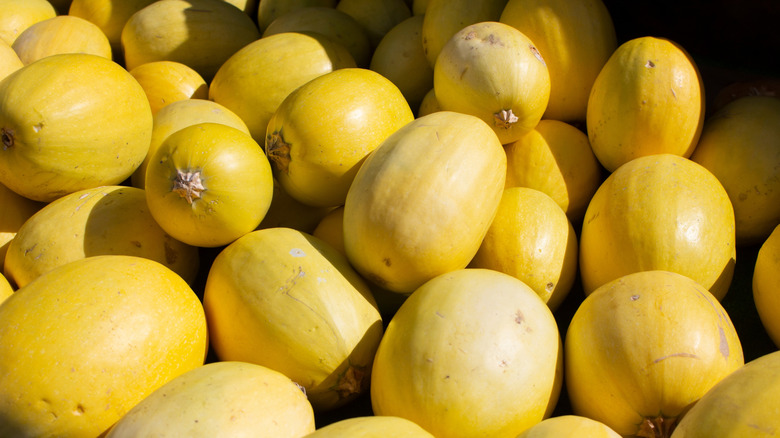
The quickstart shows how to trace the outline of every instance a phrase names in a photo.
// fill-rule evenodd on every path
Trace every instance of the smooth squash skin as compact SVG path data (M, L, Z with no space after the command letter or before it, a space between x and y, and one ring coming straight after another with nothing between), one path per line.
M602 0L509 0L498 21L514 27L530 38L543 56L550 75L550 98L543 118L568 122L583 122L586 118L586 110L591 89L596 78L610 56L618 46L615 28L608 10Z
M506 176L506 156L497 137L490 127L477 117L455 112L441 111L416 119L391 135L363 163L348 192L344 209L344 247L350 261L363 276L381 288L400 293L409 293L431 278L449 271L466 267L476 252L498 208Z
M337 421L322 427L318 429L314 432L305 436L304 438L341 438L345 437L356 438L433 438L433 435L415 423L405 418L393 416L374 416L352 417Z
M4 79L5 77L24 66L24 64L19 57L10 44L6 43L4 40L0 39L0 80Z
M763 326L774 343L780 348L780 223L765 241L760 246L753 271L752 286L753 299Z
M724 438L731 437L758 438L772 436L780 427L780 361L780 351L775 351L754 359L727 376L712 388L686 413L672 434L671 438Z
M727 294L733 276L736 259L734 211L727 193L714 175L700 165L688 159L672 154L661 154L637 158L617 169L600 186L590 201L583 220L580 243L579 268L585 293L589 294L598 287L621 276L638 271L661 270L676 272L694 279L720 299Z
M237 361L222 361L209 363L176 377L139 402L112 427L106 438L164 437L183 436L194 438L212 438L217 436L272 438L299 438L315 430L315 422L313 410L304 393L297 384L281 373L255 364Z
M15 236L19 229L26 221L46 204L41 202L37 202L22 196L0 184L0 205L4 206L0 212L0 268L3 265L10 243Z
M174 239L159 226L150 213L144 191L138 188L121 186L103 186L69 194L46 205L24 222L9 245L4 266L5 275L19 287L24 286L42 274L71 261L98 255L121 254L147 258L157 261L178 274L190 284L194 283L199 267L199 254L197 248Z
M315 411L322 412L341 406L367 391L374 354L383 332L382 320L368 285L353 269L343 255L324 242L308 234L288 228L270 228L255 231L243 236L221 251L212 264L205 286L204 301L213 348L220 360L237 360L259 364L283 373L303 387Z
M433 85L439 105L445 110L461 112L479 117L493 129L502 144L507 144L517 140L534 128L540 121L549 101L550 91L550 75L545 61L531 39L514 27L495 21L472 24L461 29L442 48L434 66Z
M204 100L208 98L208 85L201 75L190 67L180 62L164 61L154 61L142 64L130 70L130 74L141 84L149 100L153 116L162 108L173 102L190 99L199 99Z
M51 3L46 0L0 0L0 38L9 45L12 45L17 37L27 28L36 23L56 16L57 12Z
M559 333L552 313L534 291L517 278L496 271L484 269L461 269L437 276L414 291L393 316L377 351L371 381L371 402L375 414L397 416L412 420L437 437L481 437L512 438L550 415L557 402L562 382L563 359Z
M157 0L71 0L67 14L85 19L97 25L105 34L108 38L113 50L116 55L122 55L121 34L126 23L134 13L142 9ZM123 59L118 56L117 59Z
M97 25L82 18L68 15L58 15L58 16L33 24L22 32L16 39L13 44L14 49L24 64L28 64L44 57L55 54L64 53L88 53L113 59L112 49L109 40Z
M696 63L682 47L670 40L648 36L632 39L622 44L614 51L601 70L593 83L587 105L586 120L588 136L595 154L603 166L610 172L631 159L647 155L668 153L688 158L696 146L702 131L705 113L703 84Z
M205 122L188 126L175 132L166 138L149 161L145 181L145 189L150 212L161 228L176 239L188 244L201 247L216 247L226 245L258 227L270 206L273 193L273 177L270 165L260 146L247 134L239 129L219 123Z
M81 259L52 270L17 291L0 306L0 437L96 437L105 431L145 397L172 379L204 364L208 345L206 321L202 305L193 290L175 273L157 262L139 257L120 255L106 255Z
M259 39L262 35L250 16L226 1L198 0L167 0L163 2L154 2L130 16L122 29L121 42L126 68L130 70L144 63L163 60L176 61L191 67L208 82L212 80L216 72L227 59L246 45Z
M666 437L684 412L714 385L744 364L743 350L737 332L725 310L711 293L693 280L680 274L666 271L644 271L621 277L604 285L586 297L572 318L565 337L566 376L565 381L574 414L591 418L607 425L623 436Z
M0 134L3 146L0 150L0 182L23 196L40 201L49 202L66 194L93 187L118 184L128 178L144 159L149 147L153 122L150 105L142 88L129 72L116 63L101 56L79 53L50 55L18 70L0 83Z
M256 21L261 31L264 32L271 22L280 16L304 7L326 7L335 8L338 0L263 0L258 3Z
M286 97L269 121L264 145L266 153L274 169L275 176L287 193L304 204L320 207L335 207L343 205L354 178L366 157L393 133L414 119L414 115L402 93L390 80L371 70L362 68L344 68L317 77L298 88Z
M737 245L755 245L765 240L780 221L780 153L780 98L767 96L747 96L732 101L724 106L705 121L701 137L690 159L711 171L725 187L735 211Z
M14 293L14 289L5 276L0 275L0 305L4 301Z

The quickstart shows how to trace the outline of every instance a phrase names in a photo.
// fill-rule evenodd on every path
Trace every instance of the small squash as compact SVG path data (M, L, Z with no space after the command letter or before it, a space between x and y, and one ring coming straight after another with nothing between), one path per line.
M2 267L11 241L24 223L39 210L46 205L45 203L37 202L16 193L0 183L0 206L2 206L2 210L0 210L0 267Z
M667 437L684 412L718 382L745 363L739 336L728 315L715 296L689 277L668 271L643 271L618 278L602 286L586 297L571 319L565 338L566 375L565 381L574 414L591 418L607 425L623 436Z
M21 195L38 201L49 202L66 194L103 185L119 184L131 175L144 159L148 150L153 123L150 105L140 84L119 64L102 56L80 53L69 53L48 56L25 66L0 82L0 134L3 146L0 150L0 182Z
M166 105L177 101L189 99L199 99L204 100L208 98L208 85L201 75L190 67L179 62L162 60L149 62L139 65L129 71L132 76L141 84L149 100L153 115Z
M441 111L415 119L387 138L363 163L348 192L344 208L344 247L350 261L363 276L381 288L402 293L409 293L433 277L456 269L465 268L478 249L498 208L506 178L506 156L497 137L490 127L477 117L455 112Z
M133 407L155 390L177 376L203 365L208 346L206 321L202 305L193 290L175 273L157 262L144 258L122 255L103 255L73 261L52 270L20 289L0 305L0 437L96 437L103 433Z
M371 70L359 68L344 68L314 78L288 95L269 121L265 142L265 151L275 171L275 175L288 194L305 204L322 207L334 207L343 205L352 182L365 158L389 136L414 119L414 114L400 91L390 80Z
M376 47L384 36L395 26L405 20L411 17L411 11L405 0L339 0L335 8L347 14L357 21L365 30L369 40L372 50Z
M345 67L356 67L355 60L344 46L320 34L312 33L287 32L262 38L247 45L235 53L222 64L209 86L209 99L221 104L237 114L247 125L253 138L260 144L264 144L268 123L273 114L284 99L293 91L307 82L323 74ZM263 4L273 2L264 0Z
M512 438L550 415L557 402L562 382L563 359L559 333L553 314L533 290L518 279L496 271L483 269L461 269L437 276L414 291L393 316L382 339L375 359L371 383L371 402L375 414L402 417L413 421L435 436Z
M0 304L1 304L14 293L14 289L8 280L4 275L0 275Z
M218 123L205 122L189 126L175 132L166 138L149 161L145 181L145 189L150 212L161 228L176 239L188 244L201 247L216 247L226 245L256 228L261 222L269 208L273 193L273 179L270 165L261 148L249 135L236 128Z
M610 172L632 159L647 155L667 153L689 158L700 138L705 115L703 83L696 63L681 46L668 39L645 36L626 41L617 48L606 62L593 83L588 100L586 119L588 136L595 154L603 166Z
M212 346L220 360L236 360L258 364L281 372L304 388L315 412L322 412L342 406L367 391L374 355L383 331L382 320L368 285L354 270L343 255L324 242L306 233L287 228L270 228L251 232L241 237L220 252L210 267L205 287L204 302Z
M519 438L578 438L582 437L593 438L621 438L620 435L608 426L601 422L582 416L567 414L548 418L531 427L516 437Z
M0 0L0 39L11 46L19 35L30 26L36 23L56 16L57 12L50 2L46 0Z
M46 205L25 221L9 244L4 267L5 273L18 287L22 287L46 272L71 261L98 255L121 254L147 258L157 261L178 274L190 284L194 283L199 268L199 256L197 248L183 243L173 238L160 227L149 212L145 191L134 187L114 186L103 186L69 194Z
M271 22L280 16L303 7L328 7L335 8L338 0L261 0L258 5L256 20L261 32L264 32Z
M503 145L517 140L536 126L544 114L550 95L550 76L544 59L532 41L524 34L515 28L503 23L493 21L476 23L465 27L457 32L442 49L434 67L433 83L437 99L442 109L470 114L480 118L492 128Z
M116 59L122 59L121 33L124 26L134 13L142 9L157 0L71 0L68 12L68 15L79 17L87 20L97 25L104 33L108 38L114 52L117 56Z
M211 438L219 436L250 436L260 438L299 438L315 430L315 422L313 410L304 393L297 384L281 373L258 365L236 361L212 362L189 371L173 379L142 400L121 418L111 429L105 438L133 438L143 436L165 436L171 433L192 438Z
M734 211L725 189L713 174L700 165L688 159L672 154L661 154L637 158L621 166L603 182L590 201L583 220L580 243L579 267L584 291L587 295L600 286L621 276L638 271L661 270L676 272L694 279L720 300L725 296L733 279L736 256Z
M18 55L13 49L11 45L0 39L0 80L4 79L7 76L24 66L24 64L21 60Z

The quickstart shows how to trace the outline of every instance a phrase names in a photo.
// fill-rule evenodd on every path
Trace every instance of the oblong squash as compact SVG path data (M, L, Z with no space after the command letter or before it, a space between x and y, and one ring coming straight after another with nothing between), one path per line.
M202 306L196 294L177 274L153 260L125 255L105 255L81 259L58 267L18 290L0 306L0 437L96 437L105 431L145 397L175 377L203 365L208 347L206 320Z
M431 434L415 423L402 417L390 416L381 416L374 415L370 416L350 417L335 422L319 428L314 432L304 437L307 438L340 438L344 437L363 438L434 438Z
M400 307L389 323L376 355L371 382L371 400L374 414L398 416L414 421L437 437L483 437L512 438L550 415L557 402L562 383L563 365L562 345L553 314L531 288L512 276L488 269L461 269L437 276L414 291Z
M0 150L0 182L23 196L40 201L49 202L68 193L104 185L119 184L132 174L144 159L149 147L153 122L150 105L141 85L120 65L106 58L91 54L69 53L49 56L27 65L4 79L0 84L0 131L3 146Z
M391 135L368 157L359 170L347 195L344 213L344 247L350 261L363 276L380 287L396 292L409 293L431 278L449 271L465 267L475 254L498 208L506 177L506 156L498 138L490 127L477 117L455 112L439 111L416 119Z
M12 46L24 64L28 64L44 57L61 53L88 53L113 59L112 49L108 38L98 26L91 22L82 18L68 15L58 15L58 16L36 23L26 29L17 37Z
M365 282L352 268L342 254L322 241L308 234L288 228L269 228L248 233L222 250L213 262L205 285L204 302L213 348L220 360L236 360L254 363L282 372L304 388L315 411L321 412L340 406L367 391L373 357L383 332L382 320L371 292Z
M192 438L210 438L220 436L250 436L260 438L298 438L315 430L313 410L304 393L297 384L281 373L259 365L236 361L222 361L207 364L176 377L155 391L135 406L112 427L106 438L131 438L143 436L165 436L171 432Z
M199 256L197 248L174 239L157 224L148 209L145 191L134 187L114 186L103 186L69 194L46 205L25 222L9 245L4 267L6 276L20 288L44 273L71 261L98 255L119 254L148 258L157 261L178 274L189 284L193 284L199 268Z

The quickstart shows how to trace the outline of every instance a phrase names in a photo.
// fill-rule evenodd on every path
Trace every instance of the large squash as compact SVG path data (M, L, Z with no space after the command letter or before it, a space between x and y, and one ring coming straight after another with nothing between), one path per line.
M220 360L237 360L259 364L283 373L303 387L315 411L320 412L341 406L367 391L374 354L383 332L382 320L368 285L353 269L342 254L322 241L308 234L288 228L269 228L252 232L238 239L219 253L209 271L205 287L204 302L212 345Z
M661 154L638 158L626 163L609 176L598 189L588 205L582 226L580 245L580 271L584 290L587 295L600 286L621 276L638 271L661 270L676 272L694 279L720 299L726 295L732 280L736 258L734 212L726 191L713 174L691 160L673 154Z
M101 29L93 23L78 17L67 15L60 15L55 17L36 23L27 28L17 37L12 46L24 64L28 64L44 57L55 54L64 53L88 53L113 59L112 49L108 39Z
M92 187L122 183L140 165L147 153L152 129L152 112L143 89L129 72L113 61L97 55L73 53L52 55L27 65L0 82L0 131L3 146L0 150L0 182L21 195L39 201L49 202L66 194Z
M203 309L196 294L177 274L157 262L143 258L121 255L106 255L81 259L54 269L17 291L0 306L0 437L96 437L105 431L135 405L156 389L172 379L203 364L207 353L207 328Z
M175 240L157 224L148 209L145 192L139 188L119 186L103 186L69 194L46 205L24 222L9 245L4 266L5 275L19 287L24 286L42 274L71 261L98 255L119 254L149 258L158 262L177 273L189 284L193 284L198 271L199 259L197 248Z
M443 46L434 66L433 85L438 102L442 109L470 114L480 118L494 130L503 145L517 140L534 128L540 121L547 106L550 94L550 77L546 63L531 39L515 28L503 23L493 21L476 23L460 30Z
M50 2L46 0L0 0L0 39L11 46L20 33L33 24L56 16L57 12Z
M704 89L697 65L682 47L667 39L646 36L633 39L622 44L614 51L601 70L593 83L588 100L586 115L587 132L595 154L607 171L613 171L623 163L642 156L665 153L689 157L696 146L702 131L704 119Z
M624 436L665 437L682 414L717 382L745 363L739 336L728 315L716 298L699 284L686 276L666 271L645 271L624 276L601 286L585 299L572 318L565 339L566 375L565 380L573 412L602 422Z
M299 438L315 430L314 414L305 394L297 384L281 373L258 365L236 361L222 361L207 364L182 374L159 388L136 405L112 427L106 438L128 438L157 436L162 437L170 433L191 438L211 438L221 436L231 437L250 436L258 438Z
M607 60L617 47L616 32L608 10L602 0L510 0L502 12L500 21L516 28L531 39L544 58L550 75L550 98L544 115L545 119L550 119L569 122L585 122L588 100L593 83Z
M347 195L344 213L344 244L349 260L364 277L382 288L401 293L409 293L433 277L466 266L475 254L493 219L500 201L506 177L506 156L497 137L490 127L477 117L454 112L440 111L416 119L391 135L368 157L359 170Z
M315 78L298 88L285 98L268 123L265 151L274 168L276 177L286 192L304 204L322 207L334 207L343 205L352 182L365 158L389 136L415 118L402 93L390 80L371 70L359 68L344 68Z
M375 359L371 383L371 402L375 415L398 416L412 420L437 437L481 437L512 438L550 415L557 402L562 382L563 359L558 329L552 313L534 291L518 279L496 271L483 269L461 269L435 277L414 291L393 316L382 339Z

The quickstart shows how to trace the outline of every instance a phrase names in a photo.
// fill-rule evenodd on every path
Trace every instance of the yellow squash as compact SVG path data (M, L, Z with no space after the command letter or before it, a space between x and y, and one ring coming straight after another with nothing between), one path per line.
M581 222L588 204L602 181L602 169L591 148L586 134L575 126L558 120L546 119L540 121L534 129L516 141L505 146L507 157L507 187L528 187L542 191L554 199L574 224Z
M531 39L544 58L550 74L550 97L544 118L569 122L585 121L588 100L593 83L607 60L617 47L616 33L610 14L602 0L509 0L501 15L500 21L515 27Z
M507 0L429 0L424 12L424 20L421 32L423 49L430 66L434 67L438 56L445 44L459 31L464 27L473 24L486 21L498 21L504 8L507 4Z
M343 205L352 182L365 158L389 136L415 118L401 91L389 80L373 70L358 68L345 68L328 73L311 80L288 95L269 121L265 142L265 151L275 170L275 175L288 194L305 204L322 207L334 207Z
M145 181L145 188L149 210L159 226L174 238L190 245L202 247L216 247L226 245L258 227L269 208L273 193L273 179L270 165L261 148L248 134L236 128L218 123L205 122L189 126L173 133L164 140L149 161Z
M767 96L747 96L730 102L706 120L700 140L690 158L711 171L726 189L735 211L737 245L750 245L762 242L780 222L780 98Z
M14 289L5 276L0 275L0 304L1 304L14 293Z
M223 63L209 85L209 99L221 104L235 113L247 124L252 136L259 144L263 144L269 120L287 95L307 82L323 74L345 67L356 67L355 61L345 47L322 35L311 33L288 32L269 36L250 43L235 53ZM267 0L261 3L271 3Z
M12 45L17 37L27 28L36 23L56 16L57 12L50 2L46 0L0 0L0 39L9 45Z
M281 373L259 365L235 361L223 361L210 363L194 369L175 378L158 389L136 405L112 427L106 438L127 438L176 435L192 438L234 437L249 436L260 438L299 438L315 430L313 409L299 386Z
M121 41L126 69L130 70L144 63L163 60L176 61L189 66L201 75L209 83L221 65L234 53L248 44L260 38L261 34L251 17L236 7L224 1L204 0L167 0L154 2L135 13L129 18L122 29Z
M339 0L336 5L336 9L347 14L356 20L366 31L372 49L376 47L384 36L394 27L398 24L411 16L411 11L408 4L403 0Z
M342 438L346 437L355 438L434 438L431 434L415 423L402 417L373 415L369 416L349 417L319 428L314 432L305 436L304 438Z
M10 44L6 43L4 40L0 39L0 80L24 66L24 64L19 57Z
M0 150L0 182L23 196L40 201L49 202L66 194L96 186L118 184L128 178L144 159L148 150L152 127L152 116L149 103L141 86L123 67L107 58L90 54L73 53L52 55L27 65L0 82L0 134L3 146Z
M145 192L139 188L119 186L103 186L69 194L44 206L21 226L8 247L4 268L5 275L21 288L46 272L71 261L98 255L120 254L147 258L159 262L179 275L190 284L194 283L198 271L199 257L197 248L175 240L157 224L148 209Z
M406 19L388 31L376 47L371 58L369 68L381 74L393 82L403 94L412 109L416 111L419 107L425 95L433 86L433 68L428 62L421 44L421 32L424 16L419 14Z
M409 293L433 277L466 266L476 252L489 227L498 207L504 187L506 172L506 156L497 137L490 127L477 117L455 112L441 111L416 119L391 135L368 157L359 170L347 195L344 212L344 244L349 260L362 275L381 288L402 293Z
M219 253L211 266L205 286L204 302L212 345L220 360L235 360L255 363L281 372L303 387L316 413L326 411L343 405L367 392L373 358L383 332L382 320L373 297L365 281L356 273L342 254L324 242L305 233L287 228L271 228L254 231L241 237Z
M437 276L414 291L393 316L382 339L375 359L371 383L371 400L374 414L404 417L415 422L437 437L479 437L512 438L550 415L557 402L562 382L563 359L559 332L552 313L532 289L516 278L496 271L483 269L461 269Z
M634 158L648 155L665 153L689 157L696 146L702 130L705 112L703 84L696 64L683 48L670 40L648 36L633 39L623 43L613 52L594 81L588 101L586 119L588 136L595 154L604 167L609 171Z
M263 0L258 3L256 21L261 31L264 31L274 20L280 16L304 7L329 7L333 8L337 5L337 0Z
M17 291L0 306L0 436L21 438L49 436L94 438L105 431L145 397L170 380L203 364L207 350L207 331L205 315L197 295L177 274L153 260L125 255L106 255L81 259L54 269Z
M113 59L112 50L108 38L97 25L82 18L68 15L60 15L34 24L27 28L17 37L12 46L24 64L28 64L46 56L62 53L87 53L102 56L108 59Z
M331 211L332 207L317 207L304 204L300 202L288 194L281 185L276 178L273 179L273 195L271 204L258 229L281 227L291 228L308 233L312 233L315 228L323 217Z
M177 101L189 99L200 99L204 100L208 98L208 85L201 75L189 66L175 61L153 61L137 66L130 70L130 74L141 84L149 100L153 116L163 107Z
M172 102L159 110L153 117L152 133L148 151L144 160L131 176L131 185L143 189L145 185L146 171L149 161L165 139L172 134L186 127L201 123L220 123L235 128L249 135L249 131L244 121L234 113L218 103L206 99L190 98Z
M516 438L618 438L622 438L618 433L605 424L587 417L569 414L547 418L523 432Z
M780 350L759 357L739 368L726 377L707 392L684 416L672 434L671 438L762 438L774 435L775 431L780 430L780 370Z
M502 22L482 22L467 26L457 32L441 50L434 67L433 85L439 103L442 109L470 114L480 118L494 130L503 145L517 140L536 126L544 114L550 95L550 76L545 61L531 39L515 28Z
M690 278L669 271L643 271L618 278L604 285L586 297L572 318L565 337L566 374L565 381L574 414L591 418L607 425L623 436L666 437L684 412L714 385L745 362L739 337L728 315L715 296Z
M121 39L121 35L123 28L132 15L157 0L71 0L68 12L68 15L79 17L87 20L97 25L104 33L108 38L113 50L115 54L122 55ZM120 55L116 59L123 59Z
M516 277L532 288L548 306L551 310L555 311L573 286L577 270L578 243L574 228L563 210L547 194L534 189L522 187L513 187L504 190L497 212L479 249L470 263L470 267L493 269Z
M752 284L753 299L760 319L765 330L776 345L780 348L780 223L761 245L756 259L753 271Z
M580 245L580 271L586 295L598 287L621 276L638 271L665 270L685 275L698 282L720 300L726 295L732 280L736 258L734 212L726 191L714 175L700 165L688 159L673 154L661 154L637 158L620 167L607 178L594 195L587 209L582 226Z
M372 49L367 33L360 23L346 13L333 7L319 6L320 7L311 6L298 8L280 16L270 23L263 33L263 37L285 32L316 32L331 38L336 42L342 45L350 52L358 67L367 68L371 59Z

